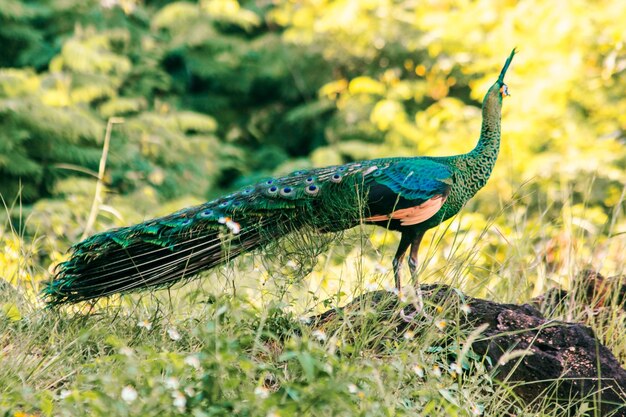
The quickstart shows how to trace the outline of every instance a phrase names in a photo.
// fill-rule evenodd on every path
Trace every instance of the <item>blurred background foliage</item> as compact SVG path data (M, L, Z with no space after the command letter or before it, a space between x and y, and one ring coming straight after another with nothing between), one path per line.
M0 276L10 281L46 277L46 271L83 232L93 197L106 123L110 117L124 117L124 124L114 126L105 179L107 188L95 229L126 225L219 195L265 176L281 174L293 169L397 155L445 155L469 152L479 135L481 99L513 46L521 49L506 79L512 95L504 104L502 153L489 183L450 228L454 232L437 237L445 249L429 253L430 274L445 276L455 245L480 246L465 272L483 284L491 275L502 276L504 266L525 277L537 293L544 289L550 274L591 266L609 273L623 272L626 228L624 194L626 179L626 3L622 1L405 1L337 0L269 1L203 0L199 1L129 0L0 0L0 193L5 206L0 218ZM371 242L378 249L389 238L381 231L372 231ZM36 276L22 277L25 263Z

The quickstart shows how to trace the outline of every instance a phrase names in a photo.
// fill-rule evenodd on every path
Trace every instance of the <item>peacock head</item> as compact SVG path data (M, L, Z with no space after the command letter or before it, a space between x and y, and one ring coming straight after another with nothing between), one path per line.
M502 97L503 98L510 95L508 91L508 87L507 85L503 83L499 91Z
M511 52L504 65L501 71L498 79L495 86L497 86L500 98L504 98L504 97L509 95L508 88L504 82L504 78L507 71L509 67L516 52L515 47Z
M514 48L506 61L501 71L497 81L492 85L485 97L484 103L484 108L490 112L493 111L499 111L503 98L509 95L508 86L504 82L505 75L512 61L513 57L517 51Z

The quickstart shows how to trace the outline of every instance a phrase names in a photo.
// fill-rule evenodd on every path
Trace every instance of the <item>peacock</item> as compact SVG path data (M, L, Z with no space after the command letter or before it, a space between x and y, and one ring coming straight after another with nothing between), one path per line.
M486 184L498 156L501 134L501 111L503 98L509 94L503 79L516 52L515 48L508 57L497 80L488 90L482 104L482 125L480 137L474 149L466 154L444 157L395 157L353 162L344 165L297 171L279 178L270 178L215 200L132 226L114 229L93 235L73 246L68 260L57 265L54 278L47 283L43 291L47 302L53 305L78 302L130 291L167 286L195 277L199 273L222 264L242 254L263 248L287 236L306 230L324 234L343 231L361 224L377 225L401 233L400 241L392 263L396 289L401 290L401 267L408 251L409 269L417 289L418 250L425 232L457 214L464 204Z

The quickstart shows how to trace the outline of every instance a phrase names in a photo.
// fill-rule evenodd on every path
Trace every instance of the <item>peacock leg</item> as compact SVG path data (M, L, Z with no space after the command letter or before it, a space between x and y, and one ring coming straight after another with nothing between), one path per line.
M416 294L417 301L416 310L419 311L423 311L423 299L420 286L417 278L418 254L419 247L422 239L424 235L424 232L418 232L412 240L411 245L408 262L412 281L414 285Z
M400 269L405 256L407 250L411 244L412 240L412 234L406 232L402 232L401 239L392 263L393 267L395 281L395 285L398 291L401 291L401 274Z
M411 275L412 279L417 288L418 284L416 274L418 263L418 252L421 241L424 235L424 232L419 232L413 239L410 245L411 246L408 263L409 263L409 268Z

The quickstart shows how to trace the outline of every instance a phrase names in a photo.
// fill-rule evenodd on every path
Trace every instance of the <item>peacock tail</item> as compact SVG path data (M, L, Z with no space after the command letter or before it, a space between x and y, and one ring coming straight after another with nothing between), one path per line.
M316 243L302 238L307 236L339 232L363 223L376 225L401 232L401 240L393 262L396 287L401 288L400 265L409 249L409 267L415 280L418 247L425 232L458 213L466 202L486 183L496 162L499 150L502 99L509 93L503 79L514 55L515 49L508 58L497 81L490 87L483 101L481 135L475 148L467 154L444 157L385 158L296 172L280 178L268 179L216 200L133 226L116 229L97 234L73 246L69 260L58 265L54 279L44 288L44 294L51 305L83 301L122 292L166 286L196 277L198 273L224 263L244 253L263 248L292 236L291 242L301 241L315 249Z
M55 279L50 282L43 292L50 304L82 301L122 292L171 285L179 281L192 278L199 272L227 262L246 252L261 248L293 232L306 229L323 233L341 231L357 225L362 217L363 183L364 176L376 160L312 170L297 171L285 177L267 179L216 200L129 227L115 229L94 235L72 247L70 259L57 266Z

